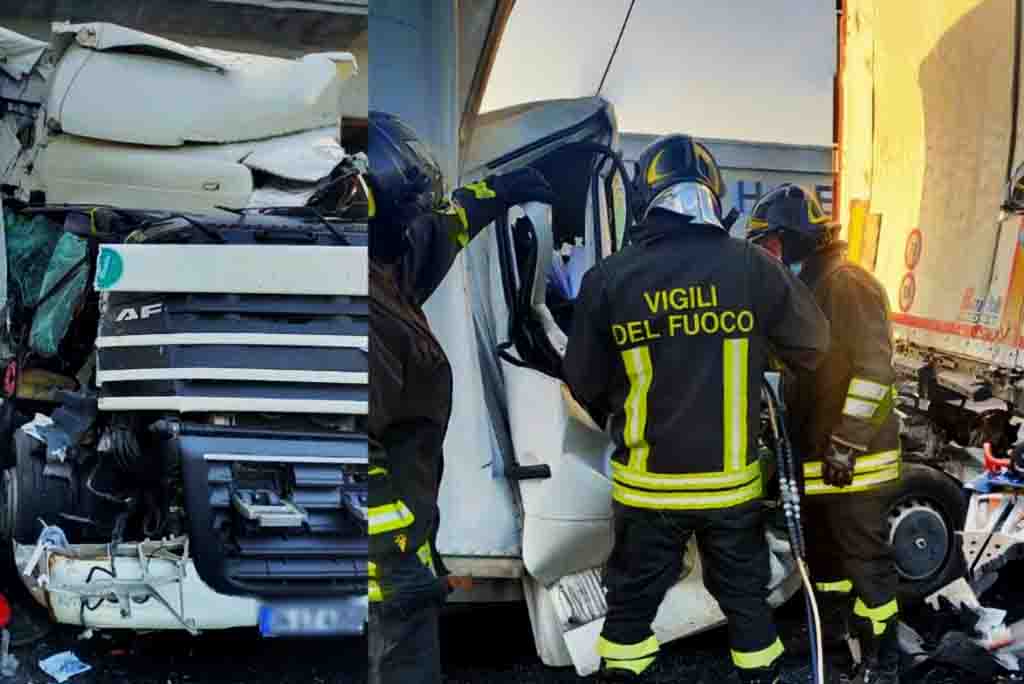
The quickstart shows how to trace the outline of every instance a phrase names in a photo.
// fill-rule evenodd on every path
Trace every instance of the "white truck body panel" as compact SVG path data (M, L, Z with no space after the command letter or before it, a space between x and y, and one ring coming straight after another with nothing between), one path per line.
M97 23L81 25L56 25L57 36L74 34L74 41L62 52L48 100L48 115L62 131L81 136L124 143L160 146L178 146L190 142L222 143L258 139L338 124L342 83L355 71L354 57L348 53L307 55L298 61L188 47L111 24Z
M49 46L9 31L0 34L0 54L10 68L0 73L0 94L27 103L6 118L13 124L0 127L0 162L8 172L4 182L28 190L43 190L50 203L97 203L178 211L233 207L302 205L315 187L346 155L338 140L343 86L359 70L352 55L344 52L309 55L297 61L189 47L111 24L56 24ZM25 145L27 117L35 116L34 141ZM270 180L257 187L256 173L269 176Z

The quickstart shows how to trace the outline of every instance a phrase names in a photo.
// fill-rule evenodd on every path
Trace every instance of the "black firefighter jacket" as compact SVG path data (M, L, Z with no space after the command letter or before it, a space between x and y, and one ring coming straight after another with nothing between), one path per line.
M894 410L896 389L888 298L881 284L866 270L844 259L845 244L838 243L817 253L807 260L800 277L812 291L818 304L831 323L831 343L825 361L813 372L794 372L786 375L784 385L790 432L798 456L803 459L806 493L810 495L862 491L899 478L900 462L898 417ZM857 451L854 482L845 488L827 487L822 480L820 461L830 440Z
M447 574L433 546L440 518L437 503L443 465L442 449L452 406L452 373L447 357L431 330L421 306L442 282L460 251L503 210L491 192L480 194L461 188L453 193L453 202L448 210L421 216L405 230L409 248L398 263L385 265L371 261L369 276L370 310L369 354L370 399L368 420L370 443L369 531L372 578L378 565L396 554L415 553L439 574Z
M615 501L631 507L690 510L731 508L762 496L764 489L757 446L762 378L770 352L787 364L808 371L816 368L828 348L828 323L807 288L766 252L713 226L690 224L670 214L656 211L638 231L638 240L589 270L582 284L564 364L564 375L576 399L599 420L606 418L615 447L612 463Z

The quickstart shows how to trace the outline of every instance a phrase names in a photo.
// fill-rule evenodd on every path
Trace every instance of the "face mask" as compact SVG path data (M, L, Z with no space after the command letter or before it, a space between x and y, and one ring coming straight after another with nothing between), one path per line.
M802 270L803 266L803 262L795 262L797 263L790 264L789 267L794 276L799 276Z

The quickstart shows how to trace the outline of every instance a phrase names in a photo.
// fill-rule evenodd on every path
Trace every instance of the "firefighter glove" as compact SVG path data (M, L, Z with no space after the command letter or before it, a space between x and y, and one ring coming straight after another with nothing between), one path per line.
M504 174L487 176L483 181L465 186L465 189L473 193L475 199L480 200L493 199L505 206L511 206L523 204L529 202L539 202L549 204L553 204L555 200L554 192L549 184L542 174L535 169L527 167Z
M822 468L822 475L824 483L829 486L844 487L852 484L855 465L855 451L851 448L830 442L823 459Z

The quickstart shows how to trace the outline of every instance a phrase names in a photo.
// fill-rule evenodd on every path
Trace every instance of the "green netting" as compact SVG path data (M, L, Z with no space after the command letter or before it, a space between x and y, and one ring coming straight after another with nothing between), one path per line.
M40 303L33 319L29 343L33 351L45 357L56 355L60 344L66 334L86 289L89 272L85 260L87 256L87 244L85 240L69 233L64 233L57 243L44 276L39 296L46 299Z
M20 317L35 305L38 300L51 257L56 247L61 234L60 229L42 216L26 217L10 211L4 211L6 248L8 264L8 292L9 304L14 315Z

